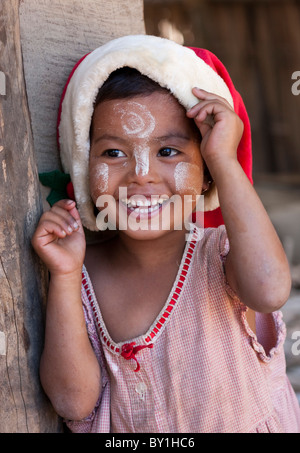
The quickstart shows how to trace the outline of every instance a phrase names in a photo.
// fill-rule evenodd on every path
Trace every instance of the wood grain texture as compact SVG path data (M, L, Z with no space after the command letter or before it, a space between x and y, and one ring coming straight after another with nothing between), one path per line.
M116 37L131 34L141 34L145 33L143 18L143 0L45 0L41 2L37 0L24 0L20 6L21 39L28 99L31 115L33 133L39 171L49 171L59 168L60 163L56 143L56 121L59 102L63 87L71 70L78 59L95 48Z
M44 309L47 285L47 272L32 250L30 242L43 208L38 176L37 160L41 171L46 171L58 167L59 163L56 146L56 118L60 95L69 71L80 56L111 38L124 34L143 32L142 11L142 0L125 1L121 0L105 1L46 0L42 2L34 0L0 0L0 71L5 74L6 94L0 94L0 403L0 433L35 433L58 432L62 430L61 420L54 412L40 385L39 378L39 363L44 334ZM22 50L20 32L20 16L22 25ZM27 83L24 79L23 61Z
M264 175L268 173L287 174L300 174L300 129L298 124L300 115L300 96L292 93L292 74L300 70L300 0L201 0L193 0L172 2L172 6L168 6L167 2L158 2L151 0L144 0L146 31L150 34L160 34L161 21L166 20L184 35L185 45L205 48L211 50L225 65L236 87L243 97L250 119L252 130L254 175Z
M37 173L23 73L19 31L18 0L3 0L0 6L0 34L1 70L6 74L6 95L0 97L0 321L1 343L0 368L0 433L55 432L59 431L59 421L40 387L38 373L39 361L43 339L43 304L45 297L46 272L32 251L30 241L37 221L41 214L42 206L38 183Z

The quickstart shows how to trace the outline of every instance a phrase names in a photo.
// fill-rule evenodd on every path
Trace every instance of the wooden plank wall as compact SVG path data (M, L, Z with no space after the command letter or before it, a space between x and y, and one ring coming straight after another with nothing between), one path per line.
M43 341L43 304L45 300L46 271L30 247L30 240L33 234L37 218L41 215L41 203L28 107L23 74L19 27L19 0L2 0L0 4L0 59L1 69L6 77L6 94L0 97L0 313L0 433L47 432L56 432L60 430L58 419L40 387L38 372L39 362Z
M28 100L31 114L33 134L39 172L56 170L61 165L56 144L56 126L58 107L62 90L70 72L75 64L82 56L108 41L123 35L145 33L143 18L143 0L136 0L132 1L122 0L62 0L23 0L20 5L20 22L22 50Z
M0 0L0 71L1 75L0 98L0 403L0 433L44 433L61 431L61 422L41 389L38 370L44 335L44 305L46 297L47 273L31 247L30 241L42 212L42 202L40 194L36 160L41 170L51 170L59 165L56 143L56 124L57 110L62 89L71 68L81 55L114 37L130 33L144 33L143 0L62 0Z
M220 58L228 69L236 86L243 96L251 121L253 137L254 174L267 173L300 174L300 96L292 94L292 85L296 82L292 78L293 73L300 70L300 2L289 0L213 0L157 1L145 0L145 20L147 34L160 34L158 26L162 19L168 20L183 33L186 45L208 48Z

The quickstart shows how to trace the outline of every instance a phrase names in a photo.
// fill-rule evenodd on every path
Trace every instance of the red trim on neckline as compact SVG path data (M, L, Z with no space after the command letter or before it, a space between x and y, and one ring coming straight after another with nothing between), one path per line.
M193 235L187 250L185 254L184 261L181 272L177 280L177 283L169 302L162 315L145 339L146 344L147 343L151 342L156 335L157 335L167 319L170 315L177 302L180 295L188 272L195 247L197 240L196 238L197 234L197 229L194 229ZM99 319L92 294L90 290L88 282L84 272L82 272L82 283L93 311L95 320L99 329L100 334L104 342L109 349L116 353L122 352L119 347L114 346L105 335L105 333Z

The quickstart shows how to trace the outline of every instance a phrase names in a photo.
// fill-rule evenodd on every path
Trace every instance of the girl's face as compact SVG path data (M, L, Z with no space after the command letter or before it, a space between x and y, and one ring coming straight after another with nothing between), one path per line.
M137 96L133 98L105 101L96 107L93 118L89 167L91 196L95 204L104 208L104 204L99 201L103 195L110 196L115 200L115 205L111 204L111 208L106 204L106 212L109 216L109 209L114 209L117 229L123 230L132 237L141 239L146 238L150 239L178 228L178 223L184 224L186 213L183 200L189 198L195 208L196 196L201 194L203 187L203 162L200 152L200 136L193 121L187 118L185 110L171 94L160 92L156 92L148 96ZM120 221L124 222L124 217L128 220L127 227L120 226ZM170 202L176 198L182 201L182 205ZM133 225L141 225L138 229ZM109 200L108 196L101 199Z

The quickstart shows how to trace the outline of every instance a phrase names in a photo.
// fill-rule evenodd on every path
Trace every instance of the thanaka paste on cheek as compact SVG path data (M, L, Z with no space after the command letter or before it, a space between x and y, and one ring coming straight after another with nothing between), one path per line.
M191 192L197 195L201 193L200 181L200 169L197 165L184 162L180 162L175 166L174 176L176 191L180 193ZM195 177L196 180L199 179L199 183L197 186L191 184L191 179Z
M96 186L95 188L94 186L94 192L99 191L102 193L107 192L108 188L109 170L109 166L105 163L101 163L100 165L96 167L95 172L94 178Z

